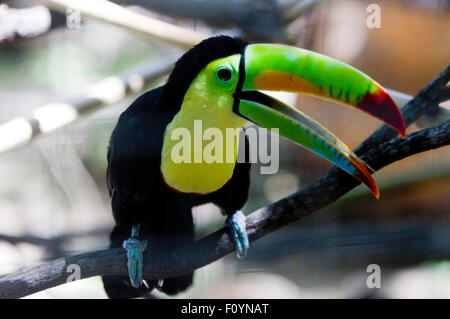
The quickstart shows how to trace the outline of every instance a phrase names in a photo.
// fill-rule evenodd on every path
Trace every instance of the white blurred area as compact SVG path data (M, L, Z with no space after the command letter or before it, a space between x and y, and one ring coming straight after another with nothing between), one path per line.
M366 44L369 30L366 26L366 13L367 3L363 1L356 1L342 0L340 1L330 1L328 9L330 13L325 32L326 36L323 39L322 45L323 53L345 62L349 63L360 55Z

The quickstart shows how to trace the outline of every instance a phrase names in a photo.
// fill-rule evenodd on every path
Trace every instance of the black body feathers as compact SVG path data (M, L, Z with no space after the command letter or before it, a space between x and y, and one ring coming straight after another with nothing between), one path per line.
M132 224L137 222L141 223L140 238L148 240L148 247L144 254L150 254L156 251L167 251L194 241L194 230L191 212L193 206L211 202L221 207L223 211L230 214L242 207L247 200L250 163L237 163L231 179L218 191L205 195L179 193L168 187L163 180L160 169L161 155L164 131L180 108L184 95L193 79L210 62L219 58L242 52L246 43L239 39L223 36L218 36L201 42L182 56L177 62L166 84L143 94L126 110L121 115L111 136L108 154L107 183L111 198L111 204L116 226L111 235L111 247L121 247L124 240L130 237ZM137 297L150 291L143 286L138 289L130 287L128 277L120 276L103 276L106 293L113 298L126 298ZM176 278L166 279L161 290L169 294L178 293L191 285L193 273ZM151 290L156 285L156 281L148 281Z

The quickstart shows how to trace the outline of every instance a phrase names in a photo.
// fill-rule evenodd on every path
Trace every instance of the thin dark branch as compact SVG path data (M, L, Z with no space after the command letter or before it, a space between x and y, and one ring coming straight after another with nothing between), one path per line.
M450 100L450 85L448 86L446 86L442 91L439 97L438 102L441 103Z
M247 216L247 231L251 242L292 222L300 219L334 202L358 185L357 181L335 166L323 177L305 189L279 201L256 211ZM81 269L81 279L99 275L127 274L126 255L123 249L118 248L96 251L58 259L51 262L6 276L0 280L0 298L17 298L65 283L68 277L67 266L76 263ZM381 127L358 148L361 158L376 171L394 162L418 153L438 148L450 144L450 120L440 125L413 133L404 140L400 138L390 139L396 135L389 128ZM234 245L227 229L223 228L193 244L162 254L145 255L144 266L144 277L148 279L167 278L186 273L215 261L233 251ZM403 114L408 125L421 116L430 104L435 101L442 87L448 82L450 75L450 68L448 68L403 108Z
M63 258L4 277L0 281L0 298L16 298L65 283L70 273L65 272L69 264L79 264L81 271L81 278L107 274L127 275L126 260L126 255L123 249L118 248L91 252ZM254 242L265 235L330 204L358 185L354 179L339 169L333 168L327 175L304 190L280 201L258 210L247 217L247 226L250 242ZM194 244L161 254L145 255L144 272L145 278L151 279L169 277L180 275L201 267L218 259L233 251L234 245L227 229L223 228L218 231L200 240ZM439 126L423 130L412 134L405 140L399 138L386 142L363 155L362 159L377 170L391 163L415 154L450 144L450 120Z
M93 84L78 95L61 103L49 103L39 107L32 113L41 115L39 117L35 115L27 119L22 117L13 119L7 122L0 124L0 153L9 151L27 143L43 133L48 133L63 126L73 122L81 116L117 102L125 98L128 94L140 92L150 83L156 80L170 71L174 62L180 53L176 50L164 52L164 55L143 64L135 68L117 76L107 77ZM60 112L67 112L68 108L77 113L73 117L61 122L55 121L55 118L61 118ZM41 127L43 121L52 124L43 131ZM28 131L32 132L28 135L22 133ZM110 96L108 93L115 92Z
M450 79L450 66L447 66L447 68L423 89L411 100L402 108L402 112L407 127L408 126L413 123L422 116L426 112L428 108L433 107L437 104L436 101L438 101L443 89ZM399 134L393 129L387 125L383 125L378 129L355 150L356 154L361 154L373 147L391 139L397 136Z
M73 251L65 249L64 246L70 241L79 238L85 238L89 236L99 236L106 237L109 232L111 231L110 228L97 228L81 232L71 233L66 233L56 236L49 238L42 237L29 234L21 235L17 236L13 236L5 234L0 234L0 241L7 242L14 245L25 243L34 245L44 249L47 254L44 260L49 260L74 253Z

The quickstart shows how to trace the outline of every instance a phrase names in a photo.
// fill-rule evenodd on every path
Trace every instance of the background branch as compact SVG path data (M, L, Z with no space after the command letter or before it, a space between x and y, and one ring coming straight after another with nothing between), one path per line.
M77 120L81 115L85 115L101 108L123 100L129 94L140 92L149 84L169 72L179 55L179 50L173 49L164 54L164 56L155 59L121 75L111 76L93 84L77 96L64 102L50 103L37 108L34 112L34 116L29 118L22 117L18 117L4 123L0 124L0 153L9 151L27 143L42 133L50 132Z
M448 67L438 76L416 95L414 99L410 100L401 110L407 127L413 123L426 113L429 108L433 107L444 93L446 91L445 86L450 80L450 66L446 66ZM396 131L387 125L385 124L378 129L355 150L356 154L362 154L374 146L389 140L398 135Z
M150 1L142 0L124 0L115 2L137 5L163 15L179 18L195 20L200 20L211 26L220 28L227 27L237 27L244 33L246 37L256 41L280 41L283 37L283 29L282 18L279 6L278 1L270 0L257 1L249 0L197 0L193 1L177 0L154 0Z
M202 40L210 36L209 34L204 34L161 21L157 19L138 13L109 1L105 0L80 0L76 1L66 0L41 0L39 1L56 10L66 13L67 9L77 9L84 15L125 29L148 40L153 41L155 40L186 49L191 47Z
M270 205L256 211L247 216L247 231L251 242L292 222L300 219L334 202L359 184L356 180L335 166L323 177L305 189ZM81 271L81 279L99 275L127 274L126 255L122 248L100 250L63 258L3 277L0 281L0 298L17 298L65 283L68 277L67 266L71 264L79 264ZM384 125L358 147L358 152L361 158L376 171L394 162L418 153L438 148L450 144L450 120L440 125L410 134L405 140L400 138L390 139L396 135L395 131ZM161 254L145 254L144 269L144 277L150 279L172 277L186 273L210 263L233 251L234 245L227 229L223 228L201 239L194 244ZM426 112L427 106L439 99L445 85L450 80L450 68L448 68L436 78L402 109L407 126Z
M282 6L282 12L283 22L286 24L290 23L294 21L302 15L311 10L323 0L305 0L301 1L295 0Z

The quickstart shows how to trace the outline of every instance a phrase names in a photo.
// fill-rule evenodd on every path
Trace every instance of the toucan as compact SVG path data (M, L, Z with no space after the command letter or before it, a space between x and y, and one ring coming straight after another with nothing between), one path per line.
M295 108L291 107L260 91L284 91L312 95L355 107L383 121L405 137L405 124L400 111L391 98L379 84L360 71L344 63L324 55L296 47L278 44L249 44L240 38L221 35L203 40L179 58L165 84L141 95L121 114L111 136L107 153L107 180L115 226L111 234L111 247L124 247L127 253L129 276L102 276L104 287L109 298L130 298L142 296L155 288L172 296L192 286L193 272L176 277L147 280L142 276L143 253L167 252L195 241L192 207L208 203L216 204L225 215L239 257L245 257L249 246L244 215L240 210L248 198L250 164L248 160L236 161L238 150L238 138L232 148L222 150L232 161L199 161L194 159L196 151L202 152L203 144L190 154L181 154L185 161L174 160L180 132L189 132L194 136L195 122L201 121L203 129L213 128L225 134L227 129L240 130L252 123L267 129L277 128L280 135L322 156L367 186L378 199L379 191L368 166L334 135L320 124ZM246 139L244 149L249 149Z

